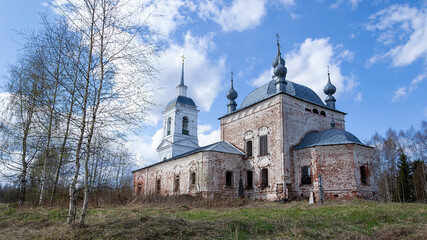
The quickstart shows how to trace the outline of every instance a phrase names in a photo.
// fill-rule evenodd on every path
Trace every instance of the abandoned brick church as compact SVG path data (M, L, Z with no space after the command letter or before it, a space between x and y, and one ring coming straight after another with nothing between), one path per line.
M195 102L187 96L187 87L184 83L184 61L182 65L181 81L177 87L178 96L169 102L163 112L163 137L158 149L158 163L133 171L133 185L135 195L179 195L183 194L198 195L209 198L224 197L241 197L273 201L300 197L307 198L313 191L315 199L319 201L321 191L325 200L363 198L374 199L377 189L375 176L371 174L373 149L361 143L359 139L345 130L345 113L335 108L336 100L333 95L337 89L331 82L329 73L324 92L327 96L324 104L316 93L309 88L286 79L287 69L278 44L278 53L273 61L274 75L271 81L249 93L238 109L235 100L238 95L233 86L233 79L231 79L231 87L227 94L227 115L220 117L221 141L207 146L199 147L197 136L198 111Z

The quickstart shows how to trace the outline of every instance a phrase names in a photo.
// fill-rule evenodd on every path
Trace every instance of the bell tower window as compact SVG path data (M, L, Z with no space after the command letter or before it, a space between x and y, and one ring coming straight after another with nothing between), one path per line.
M167 134L165 135L170 135L171 133L171 117L169 117L167 123Z
M189 122L188 117L183 117L182 124L182 134L187 135L189 135Z

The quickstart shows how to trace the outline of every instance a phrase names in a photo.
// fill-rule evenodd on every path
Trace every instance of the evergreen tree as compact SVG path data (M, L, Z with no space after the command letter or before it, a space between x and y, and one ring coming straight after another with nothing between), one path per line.
M399 200L403 202L407 202L407 201L411 200L412 191L411 190L411 168L406 155L402 151L399 158L398 163L398 167L397 178L398 186Z

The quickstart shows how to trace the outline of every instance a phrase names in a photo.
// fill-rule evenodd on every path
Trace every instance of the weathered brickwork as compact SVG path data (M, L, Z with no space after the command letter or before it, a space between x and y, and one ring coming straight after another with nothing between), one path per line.
M219 197L236 196L237 194L240 173L237 169L241 169L243 161L242 157L237 155L217 152L200 152L192 155L169 161L156 165L138 170L133 173L133 181L134 191L136 195L162 195L167 196L184 194L197 195L201 195L205 197ZM232 186L225 186L225 176L227 171L233 171L233 177ZM194 182L191 178L195 177ZM160 189L159 186L158 181L160 181Z
M283 199L292 199L296 197L308 198L312 191L319 201L319 173L322 177L322 184L325 200L345 200L359 197L364 198L375 199L376 185L376 178L371 172L372 148L354 143L310 147L297 150L294 149L309 132L316 131L323 131L331 128L331 122L333 117L337 129L345 130L345 113L320 106L286 94L280 93L246 108L220 118L221 124L221 140L226 141L247 154L250 152L247 142L252 142L252 154L245 156L219 152L207 151L197 153L144 168L134 172L134 188L135 194L144 195L152 195L156 194L167 195L187 194L198 195L211 198L218 197L238 197L240 179L244 188L244 196L248 198L273 201ZM308 167L310 178L309 182L302 182L302 167Z

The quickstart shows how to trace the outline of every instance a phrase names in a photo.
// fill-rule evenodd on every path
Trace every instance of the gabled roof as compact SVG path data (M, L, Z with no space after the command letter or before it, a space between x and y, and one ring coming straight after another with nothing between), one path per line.
M300 143L294 148L295 150L312 147L317 146L333 145L348 144L356 144L365 146L367 145L362 144L360 140L355 136L349 132L340 129L332 128L327 130L318 132L311 132L306 135Z
M153 164L133 171L131 172L134 172L147 168L157 165L184 157L195 154L201 152L219 152L233 154L240 155L244 156L245 154L241 151L229 143L225 141L221 141L202 147L200 147L195 149L168 159Z

